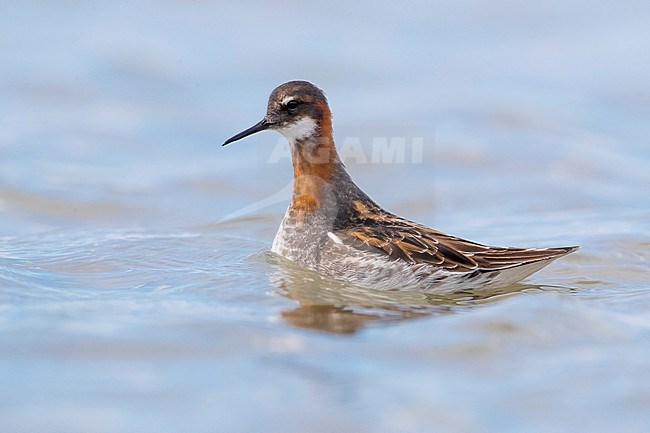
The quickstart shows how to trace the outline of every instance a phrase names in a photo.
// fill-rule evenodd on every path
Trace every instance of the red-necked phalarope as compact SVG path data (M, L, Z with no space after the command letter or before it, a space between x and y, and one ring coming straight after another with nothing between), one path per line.
M311 83L304 81L290 81L279 86L270 94L266 115L259 123L227 140L225 145L266 129L276 130L285 136L290 143L294 175L293 198L273 242L272 251L311 270L365 287L386 290L413 290L437 293L447 293L470 289L505 286L519 281L544 267L554 260L576 250L577 246L553 248L512 248L488 246L449 235L397 216L381 208L352 181L336 151L332 133L331 113L324 93Z

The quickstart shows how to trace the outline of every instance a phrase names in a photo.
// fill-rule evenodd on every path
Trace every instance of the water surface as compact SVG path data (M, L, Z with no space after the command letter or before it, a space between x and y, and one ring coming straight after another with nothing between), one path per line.
M579 1L537 5L495 0L484 4L415 2L409 7L363 2L312 6L294 4L145 2L134 5L67 3L47 6L17 2L3 7L0 71L0 343L0 423L6 432L249 432L253 431L460 432L650 431L650 195L648 7L645 1L598 5ZM332 105L336 138L354 180L379 203L395 213L467 238L496 245L531 246L582 245L582 249L516 285L496 290L466 292L447 296L381 292L349 286L298 268L268 251L289 198L291 167L280 136L268 131L221 149L222 140L260 120L268 93L279 83L296 78L309 79L325 89ZM405 142L405 159L371 163L377 142L398 138ZM416 142L424 143L421 160L411 156Z

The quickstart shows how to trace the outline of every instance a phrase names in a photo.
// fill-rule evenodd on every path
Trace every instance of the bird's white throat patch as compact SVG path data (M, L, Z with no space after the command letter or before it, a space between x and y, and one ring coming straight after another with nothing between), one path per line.
M291 144L294 144L297 140L302 140L311 136L316 132L317 124L312 118L308 117L303 117L295 122L278 129L278 131L288 139Z

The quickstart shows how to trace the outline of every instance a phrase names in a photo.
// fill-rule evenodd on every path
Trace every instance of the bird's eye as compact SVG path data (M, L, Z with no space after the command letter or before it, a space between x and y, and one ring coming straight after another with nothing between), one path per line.
M293 110L297 108L300 103L299 101L295 100L290 100L292 101L288 101L285 106L288 110Z

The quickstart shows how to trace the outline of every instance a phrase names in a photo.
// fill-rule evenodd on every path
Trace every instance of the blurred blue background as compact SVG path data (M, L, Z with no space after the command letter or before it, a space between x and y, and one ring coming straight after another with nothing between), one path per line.
M650 208L650 29L650 3L634 0L621 2L348 2L2 2L0 49L0 424L6 432L225 431L490 432L603 431L644 432L650 430L650 334L648 280ZM445 297L361 291L292 267L267 251L289 199L290 160L272 156L284 143L279 135L267 131L222 149L222 141L261 119L271 89L290 79L306 79L322 87L330 99L338 145L358 143L369 156L377 139L423 140L422 161L364 163L349 153L345 161L358 185L389 210L441 230L486 243L523 246L582 245L583 249L516 286L496 292Z

